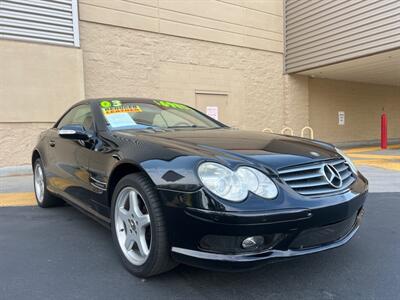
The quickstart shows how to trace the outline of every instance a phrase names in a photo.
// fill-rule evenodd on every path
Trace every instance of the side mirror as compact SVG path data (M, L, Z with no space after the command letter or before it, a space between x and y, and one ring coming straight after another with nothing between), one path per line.
M59 136L66 139L75 140L80 140L87 141L89 138L89 136L82 125L64 125L58 132Z

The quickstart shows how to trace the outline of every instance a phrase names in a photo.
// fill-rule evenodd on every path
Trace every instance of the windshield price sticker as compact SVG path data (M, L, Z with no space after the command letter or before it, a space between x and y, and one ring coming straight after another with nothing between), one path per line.
M118 107L102 108L103 111L105 115L113 114L118 113L130 113L128 112L138 113L142 112L142 110L139 106L135 105L137 106L124 106Z
M167 101L154 101L157 105L162 106L167 108L171 108L187 110L190 108L185 105L173 102Z
M123 127L134 126L137 124L136 123L128 113L124 112L120 113L110 114L106 115L106 118L108 122L111 126L116 128L119 127Z

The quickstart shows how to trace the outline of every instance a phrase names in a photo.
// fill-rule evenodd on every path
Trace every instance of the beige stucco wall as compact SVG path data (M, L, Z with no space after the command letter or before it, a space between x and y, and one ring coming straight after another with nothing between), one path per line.
M7 88L2 88L2 93L8 93L7 98L23 99L15 102L16 106L0 121L0 138L5 141L0 146L0 166L27 164L30 160L31 151L40 132L45 129L72 103L82 98L84 93L86 98L130 96L162 98L186 103L195 106L196 102L196 93L218 93L222 92L228 96L227 114L229 118L225 121L230 125L246 129L261 130L266 127L278 132L285 126L293 126L298 134L301 127L308 125L308 78L283 75L281 53L249 48L120 27L80 21L81 49L69 48L5 41L0 42L18 46L18 55L11 56L9 48L8 53L10 61L7 66L13 76L7 79L13 85L7 84ZM30 106L28 110L22 110L25 104L24 99L30 99ZM11 61L17 64L18 73L10 68ZM60 88L60 79L64 80L64 86ZM10 152L17 153L10 159ZM21 78L25 85L21 87ZM15 112L22 112L26 113L19 115ZM65 58L68 64L64 64Z
M196 105L196 93L227 94L226 124L244 129L261 130L267 127L278 133L284 126L292 127L296 135L300 135L300 129L309 124L314 128L316 138L333 142L359 142L379 139L380 112L384 106L389 118L389 137L396 138L400 136L398 121L400 117L400 91L398 87L309 78L298 75L283 75L282 54L274 52L132 29L80 21L81 49L66 48L40 45L6 41L0 41L4 45L17 44L15 55L11 56L11 47L1 47L2 58L8 50L7 62L2 62L9 74L1 73L1 100L12 99L14 105L2 112L0 123L0 137L3 141L0 145L0 166L29 163L31 150L40 131L44 130L70 104L83 97L71 93L85 94L87 98L132 96L161 98ZM77 57L73 66L60 65L54 70L55 63L62 58L75 57L76 53L82 55ZM346 126L338 126L338 111L344 111L346 115ZM60 88L61 77L65 86L69 82L69 89ZM14 58L17 67L13 71L10 64ZM31 99L29 109L25 109L27 99ZM63 56L69 51L75 52L70 56ZM22 78L23 88L17 78ZM73 77L74 71L78 78Z
M400 87L359 83L324 79L309 79L310 115L310 124L315 129L316 138L333 142L360 142L380 139L380 117L383 107L388 115L389 124L388 129L389 138L400 138ZM339 126L338 124L338 111L345 111L345 126Z
M80 20L164 34L246 47L282 53L283 49L283 0L228 0L222 1L214 0L91 0L79 0Z
M301 131L305 126L309 126L309 92L308 88L309 78L305 76L295 75L284 75L284 85L283 89L284 97L284 108L283 110L285 115L283 117L284 121L283 125L292 128L294 132L294 135L301 136ZM304 136L309 137L309 135ZM308 134L306 131L305 134Z
M0 166L20 165L30 162L30 155L39 133L46 128L59 117L62 112L73 103L84 98L82 53L81 49L41 44L4 40L0 40L0 102L1 106L0 113Z
M51 127L53 123L30 123L26 122L18 123L6 123L0 122L0 141L1 139L0 148L0 167L7 166L13 166L29 164L31 160L31 155L33 148L36 143L41 132Z
M285 125L294 126L297 131L308 123L308 109L307 78L294 76L290 77L282 75L282 55L278 53L160 34L86 22L81 22L81 46L83 50L86 97L105 97L132 96L161 98L185 103L195 106L196 92L224 93L228 94L228 120L224 120L230 125L248 129L261 130L267 126L277 132Z
M3 104L0 113L0 122L52 122L70 105L80 99L84 98L82 54L81 50L77 48L65 47L43 44L5 40L0 40L0 98Z

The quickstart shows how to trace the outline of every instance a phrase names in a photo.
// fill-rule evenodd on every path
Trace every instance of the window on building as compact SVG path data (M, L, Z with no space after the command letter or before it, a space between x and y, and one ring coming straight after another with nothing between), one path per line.
M0 0L0 14L1 18L0 27L0 38L24 40L79 47L78 11L77 0L32 0L30 1Z

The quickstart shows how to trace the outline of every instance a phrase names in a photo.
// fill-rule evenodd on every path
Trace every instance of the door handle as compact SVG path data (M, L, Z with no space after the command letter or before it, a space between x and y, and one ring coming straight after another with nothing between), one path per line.
M54 147L56 143L55 142L54 140L50 140L49 143L50 146L53 147Z

